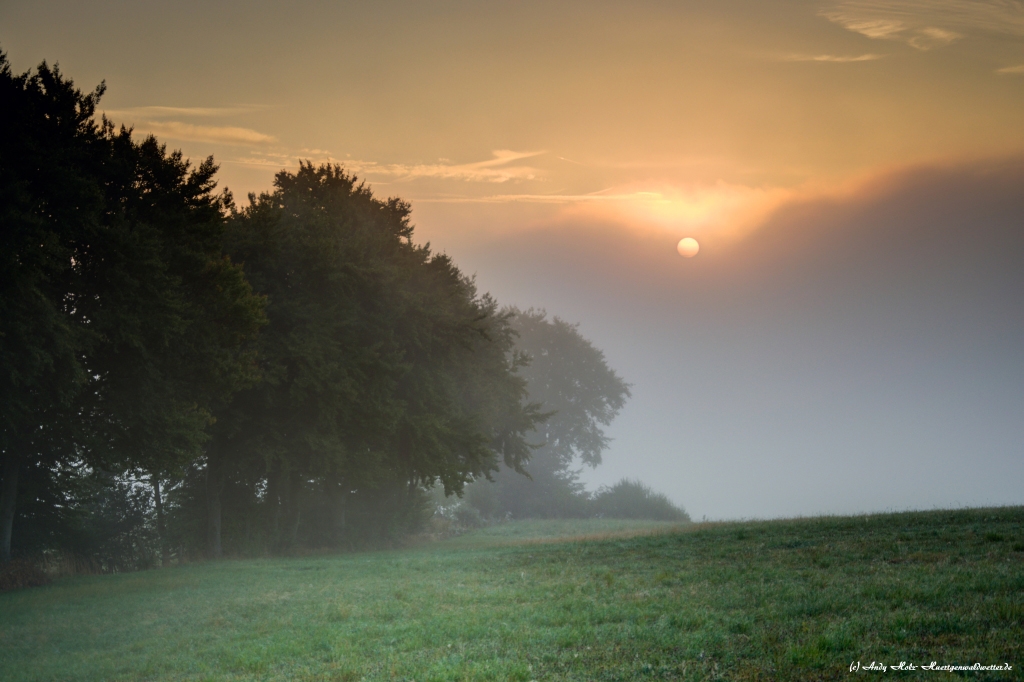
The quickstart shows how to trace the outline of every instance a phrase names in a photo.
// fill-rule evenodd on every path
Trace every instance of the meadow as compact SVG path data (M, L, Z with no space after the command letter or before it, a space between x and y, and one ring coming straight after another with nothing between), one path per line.
M451 539L394 550L319 556L207 562L136 573L63 578L48 586L0 594L0 679L7 680L679 680L1022 679L1024 632L1024 507L685 525L616 521L510 522ZM955 673L931 671L849 671L855 663L1011 664L1012 671Z

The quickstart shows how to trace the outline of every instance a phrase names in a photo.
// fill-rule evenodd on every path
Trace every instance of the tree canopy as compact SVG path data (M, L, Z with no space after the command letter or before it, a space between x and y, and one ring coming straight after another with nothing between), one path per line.
M529 399L547 416L527 437L537 447L526 469L530 479L503 471L495 486L484 485L473 491L474 501L490 515L537 516L570 516L582 514L583 508L578 466L597 466L608 443L603 428L610 424L630 396L629 387L606 362L603 352L582 336L577 326L557 317L549 318L545 311L508 309L516 336L516 348L528 359L520 374L526 382Z
M0 450L3 456L2 513L2 556L8 559L20 477L29 473L41 487L61 486L60 467L80 463L119 471L176 469L201 454L214 406L257 377L251 342L263 319L263 301L253 294L240 267L227 260L220 247L229 195L214 195L216 167L210 158L194 169L176 152L170 153L151 136L137 142L130 131L93 118L103 86L85 95L57 70L42 63L35 73L13 75L5 55L0 54L0 89L5 104L0 115L0 271Z
M340 167L307 165L277 174L273 189L236 208L229 192L216 193L216 167L211 157L195 166L151 137L140 138L95 114L104 86L84 94L54 66L16 75L0 52L0 328L0 526L4 561L15 551L107 552L96 560L111 568L141 564L157 535L164 553L220 555L224 551L284 549L298 543L333 546L391 534L415 522L425 489L438 484L450 495L504 467L522 472L533 453L528 436L545 417L527 398L524 354L515 349L514 315L476 287L449 258L413 241L409 204L395 198L383 200Z
M334 500L337 514L353 490L373 490L392 484L428 487L438 480L450 494L460 492L466 482L498 470L499 462L519 470L531 454L524 437L539 419L536 409L524 403L526 383L516 373L522 359L512 352L512 329L492 298L481 295L448 257L413 243L408 204L396 199L380 200L339 167L303 164L295 174L283 171L276 176L275 191L252 197L250 205L229 220L227 247L233 258L243 264L256 291L266 297L269 323L258 342L263 382L239 395L219 416L215 431L220 445L209 461L208 488L213 516L219 513L216 498L224 484L220 472L265 469L272 527L286 517L293 542L302 501L318 491ZM219 552L215 538L210 551Z
M568 469L575 458L592 467L601 463L601 455L609 442L601 427L609 426L630 395L629 386L608 366L603 353L579 333L578 326L556 317L549 320L545 311L531 310L523 312L513 309L514 328L518 337L517 348L528 356L529 362L522 372L531 399L554 413L536 431L543 443L540 451L548 453L560 470Z

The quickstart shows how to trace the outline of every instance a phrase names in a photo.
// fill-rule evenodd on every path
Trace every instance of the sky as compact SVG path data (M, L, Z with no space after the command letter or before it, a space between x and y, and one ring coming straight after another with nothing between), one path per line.
M576 324L632 386L633 397L607 432L614 439L601 466L582 475L592 489L627 476L642 479L699 518L730 519L1024 503L1024 3L1017 0L908 0L656 2L187 2L1 1L0 44L17 71L54 61L84 90L106 82L101 108L111 120L151 134L195 160L214 155L222 184L244 205L248 193L270 190L275 173L304 161L340 163L383 196L409 200L418 240L448 254L502 303L542 309ZM675 246L683 236L699 240L699 254L683 259Z

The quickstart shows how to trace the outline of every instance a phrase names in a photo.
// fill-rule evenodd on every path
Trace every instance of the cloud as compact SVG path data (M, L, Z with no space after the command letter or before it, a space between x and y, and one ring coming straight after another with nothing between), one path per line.
M402 180L410 180L424 178L449 179L477 182L504 183L513 180L533 180L538 178L542 173L534 167L523 165L510 165L517 161L547 153L543 151L520 152L509 150L496 150L492 152L493 158L477 162L462 164L443 163L431 164L379 164L375 162L345 161L346 168L369 175L383 175Z
M884 39L896 37L906 30L906 25L898 21L879 19L860 19L841 13L830 13L824 15L835 23L839 23L849 30L853 31L874 39Z
M1024 74L1024 63L1019 65L1011 66L1001 68L996 70L996 73L1000 74L1009 75L1015 75Z
M934 27L926 27L917 30L916 34L908 39L908 44L920 50L926 50L947 45L962 37L960 34L950 31Z
M496 193L484 196L421 196L413 199L414 206L429 206L431 215L459 216L473 210L469 223L480 225L479 215L485 215L489 233L523 230L546 230L558 225L603 225L638 233L696 237L701 242L718 248L742 242L767 228L779 212L796 210L809 203L824 205L851 201L853 197L885 194L887 186L903 182L903 178L939 173L943 165L877 170L838 182L808 181L795 186L760 186L726 182L702 183L641 182L611 187L594 193Z
M919 50L927 50L947 45L963 37L965 32L997 33L1024 36L1024 4L1009 0L847 0L829 5L820 11L820 15L852 31L873 39L899 40Z
M543 171L530 166L514 164L515 162L545 154L545 151L522 152L510 150L494 150L491 158L482 161L462 164L449 163L446 158L435 164L420 164L384 163L348 158L340 159L323 149L303 149L296 153L272 150L254 151L245 157L227 160L228 162L253 167L295 167L302 161L311 161L316 164L335 163L344 167L346 171L360 176L370 181L383 184L383 180L408 181L424 179L454 180L468 182L501 183L517 180L536 180L541 178ZM500 197L436 199L432 201L461 203L503 201Z
M210 126L196 125L174 121L139 121L136 126L142 131L177 140L197 141L231 145L262 145L276 142L277 138L246 128L231 126Z
M561 219L573 221L584 220L625 224L635 229L650 230L681 236L693 236L704 242L730 242L749 234L780 206L791 200L796 194L795 190L777 187L754 187L720 181L712 184L664 185L630 185L599 195L591 195L567 204L561 211Z
M253 168L270 168L279 169L298 166L300 161L310 160L316 163L334 163L338 161L329 155L322 159L320 154L305 154L298 156L291 153L269 150L254 150L244 157L226 159L227 163L235 164Z
M110 118L142 118L148 120L170 117L221 117L251 112L265 107L255 105L241 105L226 107L182 107L160 106L142 106L108 110L104 113Z
M701 184L637 183L609 188L598 192L582 194L544 194L528 193L467 197L442 196L415 199L414 205L487 205L503 205L498 211L506 217L497 216L487 222L497 233L508 229L517 230L528 224L543 226L549 223L619 225L632 230L682 236L692 236L715 243L733 241L748 234L764 221L775 209L796 196L797 190L774 187L753 187L719 181ZM522 207L547 205L555 209L542 212L539 222L523 218L521 211L513 213L510 204Z
M782 58L783 61L802 62L813 62L846 63L872 61L882 59L885 55L867 53L862 55L852 56L845 56L824 54L822 55L805 55L795 54L786 56Z
M221 126L199 125L171 119L187 117L202 118L219 118L242 114L264 108L259 105L238 105L226 107L195 107L143 106L106 110L102 115L115 122L122 121L140 131L172 139L232 145L265 145L277 142L277 138L249 128L234 126Z
M642 196L653 198L661 197L657 192L611 193L606 189L599 192L583 194L528 194L501 194L476 197L449 196L420 199L419 201L429 203L525 203L554 204L568 204L580 202L610 202L626 200Z

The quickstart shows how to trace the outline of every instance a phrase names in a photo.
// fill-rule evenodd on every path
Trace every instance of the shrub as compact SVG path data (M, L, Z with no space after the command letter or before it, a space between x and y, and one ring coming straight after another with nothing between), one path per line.
M0 565L0 592L44 585L50 582L49 578L37 563L24 559L15 559Z
M688 514L681 508L676 506L663 494L655 492L640 481L624 479L612 486L599 489L591 501L591 509L594 514L608 518L661 520L686 522L690 521Z

